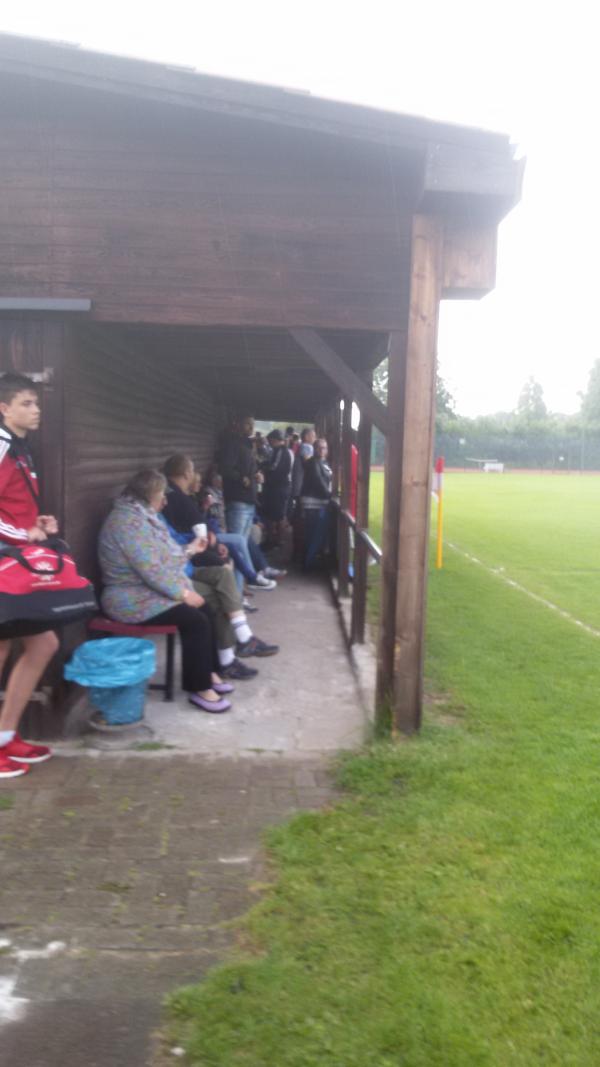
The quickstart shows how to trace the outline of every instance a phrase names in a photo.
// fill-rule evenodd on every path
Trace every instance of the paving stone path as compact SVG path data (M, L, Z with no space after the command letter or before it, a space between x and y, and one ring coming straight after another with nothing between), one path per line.
M58 757L32 771L28 778L0 784L0 1066L8 1067L145 1067L149 1064L163 996L179 984L197 980L227 952L233 934L226 922L244 913L256 899L262 876L261 830L302 809L321 807L335 796L325 760L316 759L211 759L154 753L124 757L111 755Z

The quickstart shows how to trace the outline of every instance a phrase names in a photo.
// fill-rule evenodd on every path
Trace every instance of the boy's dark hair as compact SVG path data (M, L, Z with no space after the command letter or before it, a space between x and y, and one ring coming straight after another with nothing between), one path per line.
M181 477L185 475L192 461L189 456L182 454L174 454L167 459L163 467L163 471L168 480Z
M38 387L34 381L25 375L13 372L8 372L0 377L0 402L10 404L14 397L19 393L28 391L38 394Z
M310 427L306 427L302 429L301 434L301 438L302 442L306 442L307 440L308 435L312 432L314 432L312 428Z

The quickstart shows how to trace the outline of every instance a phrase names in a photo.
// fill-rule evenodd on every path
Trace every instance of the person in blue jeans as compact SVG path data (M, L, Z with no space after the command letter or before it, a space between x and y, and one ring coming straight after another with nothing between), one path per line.
M254 429L254 421L251 416L245 415L236 418L221 447L219 462L222 477L227 528L229 532L241 534L247 541L253 521L257 503L257 487L265 480L258 468L251 439Z
M250 589L272 589L276 587L275 578L282 577L286 572L270 567L259 545L254 542L252 537L244 538L242 534L223 531L213 509L213 489L205 488L199 495L199 501L208 529L215 534L218 543L226 546L235 565L236 581L241 593L245 579Z

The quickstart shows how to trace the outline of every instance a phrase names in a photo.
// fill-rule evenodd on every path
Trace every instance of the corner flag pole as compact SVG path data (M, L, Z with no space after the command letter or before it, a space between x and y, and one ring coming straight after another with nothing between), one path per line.
M444 457L438 457L435 463L435 485L438 503L437 516L437 535L436 558L436 568L441 569L443 565L443 485Z

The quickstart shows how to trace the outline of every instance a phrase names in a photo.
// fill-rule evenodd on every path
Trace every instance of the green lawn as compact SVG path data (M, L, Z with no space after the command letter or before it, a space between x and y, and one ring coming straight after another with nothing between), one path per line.
M340 776L348 794L335 810L302 816L270 835L278 881L246 921L247 952L215 971L204 984L177 992L170 1004L172 1039L185 1045L189 1063L214 1067L480 1067L596 1067L600 1062L600 816L599 641L448 548L444 570L432 573L429 594L427 673L432 700L420 739L395 745L381 742L341 763ZM447 539L595 626L600 624L596 593L599 562L596 532L600 479L449 475L446 481ZM377 537L376 496L371 527Z

